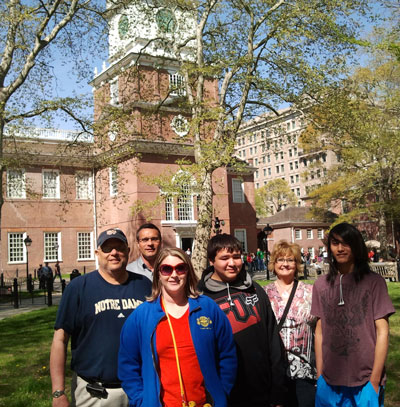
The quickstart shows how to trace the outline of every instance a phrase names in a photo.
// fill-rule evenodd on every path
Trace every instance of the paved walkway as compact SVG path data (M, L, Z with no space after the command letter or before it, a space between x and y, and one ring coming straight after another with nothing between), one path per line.
M45 303L45 297L43 296L34 298L34 302L32 305L32 299L28 298L27 299L23 299L19 305L19 308L14 308L13 303L0 304L0 320L17 315L28 312L48 307L47 303ZM55 282L54 285L55 290L52 297L53 306L57 306L60 302L61 298L61 290L58 282ZM254 273L253 278L255 280L265 279L266 274L264 270L264 272L258 272ZM275 275L271 272L271 279L275 279Z
M39 297L34 297L34 303L32 304L32 298L22 299L20 305L19 303L19 308L14 308L14 304L10 302L5 304L0 304L0 320L17 315L28 312L48 307L47 303L45 303L45 296ZM61 291L58 291L56 286L55 288L57 291L53 291L52 300L52 306L57 306L61 299Z

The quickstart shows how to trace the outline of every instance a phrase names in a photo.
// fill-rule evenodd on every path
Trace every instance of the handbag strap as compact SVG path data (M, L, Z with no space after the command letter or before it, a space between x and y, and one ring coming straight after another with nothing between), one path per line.
M171 321L165 305L162 297L161 295L161 300L164 311L166 315L170 330L172 338L174 348L177 367L180 389L182 400L182 405L183 407L187 406L186 397L184 389L182 377L179 360L178 352L174 333Z
M282 329L283 323L284 323L288 313L295 294L296 288L297 290L298 280L296 279L295 278L294 283L292 289L285 308L282 316L279 322L278 327L278 332Z

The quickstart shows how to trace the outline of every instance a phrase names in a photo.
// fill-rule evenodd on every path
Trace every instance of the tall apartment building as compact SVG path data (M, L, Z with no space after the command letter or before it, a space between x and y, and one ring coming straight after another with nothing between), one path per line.
M299 146L299 136L306 126L306 122L302 113L291 108L286 108L279 111L279 116L269 113L259 116L247 122L242 125L237 139L236 152L237 157L253 165L256 169L254 176L255 189L262 187L272 180L280 178L286 181L298 199L297 206L307 206L307 196L312 188L321 184L324 175L329 167L336 160L334 152L315 151L305 154Z

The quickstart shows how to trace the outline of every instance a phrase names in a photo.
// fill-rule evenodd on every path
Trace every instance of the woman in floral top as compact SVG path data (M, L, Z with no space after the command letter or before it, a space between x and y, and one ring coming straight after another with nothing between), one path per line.
M295 293L286 317L281 327L280 334L286 350L289 364L288 371L290 392L289 392L290 402L287 406L294 407L314 407L315 401L315 385L316 373L313 346L313 340L315 320L310 314L312 294L312 286L299 281ZM264 288L269 298L278 324L282 318L296 278L298 274L302 269L300 247L296 244L281 240L274 247L268 268L276 274L277 280Z

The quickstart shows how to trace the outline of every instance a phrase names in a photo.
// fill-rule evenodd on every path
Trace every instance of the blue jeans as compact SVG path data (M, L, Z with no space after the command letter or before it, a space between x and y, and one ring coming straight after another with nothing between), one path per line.
M321 375L317 381L317 389L316 394L315 407L383 407L384 403L384 387L380 386L379 393L377 393L372 385L369 381L363 385L353 387L329 385Z

